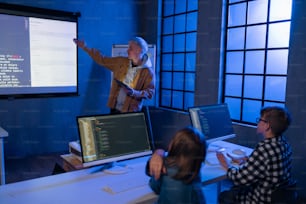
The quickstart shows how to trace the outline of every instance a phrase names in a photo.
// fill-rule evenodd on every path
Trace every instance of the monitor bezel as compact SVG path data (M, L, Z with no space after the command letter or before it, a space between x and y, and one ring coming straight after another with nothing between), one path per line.
M133 153L131 152L127 152L121 155L116 155L106 158L99 159L91 161L85 161L83 153L83 148L84 148L82 144L83 140L80 134L80 128L78 128L78 134L80 143L82 163L83 167L90 167L109 164L112 163L130 159L138 158L139 157L148 156L152 154L153 150L151 143L152 138L151 137L149 124L145 113L141 111L139 112L120 113L110 114L105 114L87 115L77 116L77 119L76 117L78 127L80 126L78 125L79 119L94 117L92 118L101 117L116 117L126 115L124 116L133 115L141 115L144 117L146 128L147 135L150 149L145 150L141 152L137 152Z

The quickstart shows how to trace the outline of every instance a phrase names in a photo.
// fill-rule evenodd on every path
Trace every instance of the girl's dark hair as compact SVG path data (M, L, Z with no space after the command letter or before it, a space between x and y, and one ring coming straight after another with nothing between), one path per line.
M260 113L262 117L264 117L269 123L271 127L272 132L277 136L282 135L287 129L291 123L291 116L287 109L285 108L280 107L276 106L269 106L271 107L266 107L262 108Z
M196 129L192 127L187 127L178 131L174 136L169 144L168 155L165 160L166 164L169 166L173 166L178 168L178 172L172 177L175 179L181 180L185 183L190 183L197 178L198 175L201 168L202 163L205 159L207 146L202 133Z

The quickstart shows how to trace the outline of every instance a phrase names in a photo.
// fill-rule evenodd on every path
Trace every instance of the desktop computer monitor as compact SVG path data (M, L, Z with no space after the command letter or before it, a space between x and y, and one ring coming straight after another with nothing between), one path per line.
M161 149L168 150L168 147L170 142L172 138L176 133L178 131L184 127L189 126L191 125L190 120L189 114L185 112L176 111L159 107L150 106L146 106L145 108L144 106L144 111L146 114L150 124L151 130L151 134L153 142L153 147L156 149Z
M144 112L137 112L135 113L124 113L108 115L80 116L77 117L77 121L79 133L82 158L84 167L94 166L104 164L109 164L118 161L152 154L152 149L150 143L150 137L148 129L148 126Z
M232 122L228 108L227 104L218 104L199 106L194 107L190 107L189 110L192 126L196 128L201 131L204 135L207 142L208 143L214 142L219 140L223 140L235 137L235 134L233 129Z

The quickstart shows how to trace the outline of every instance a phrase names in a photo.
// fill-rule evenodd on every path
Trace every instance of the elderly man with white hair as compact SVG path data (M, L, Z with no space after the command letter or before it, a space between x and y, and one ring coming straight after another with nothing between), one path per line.
M96 49L92 48L88 48L83 40L74 39L75 44L88 53L95 62L110 70L113 74L113 79L107 106L111 108L111 113L132 112L136 112L142 110L143 99L151 99L155 92L155 76L151 61L147 54L148 50L148 44L142 37L134 37L129 41L129 45L127 51L129 57L108 57L104 56Z

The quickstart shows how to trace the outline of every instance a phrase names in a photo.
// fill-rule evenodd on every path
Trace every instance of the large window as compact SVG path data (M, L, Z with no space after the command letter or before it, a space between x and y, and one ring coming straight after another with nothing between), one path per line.
M162 18L161 43L161 55L160 78L160 97L159 106L179 110L187 110L189 106L193 106L194 102L195 78L196 56L197 18L198 0L163 0Z
M291 11L292 4L291 0L248 0L244 1L238 0L227 0L227 20L225 44L223 101L229 105L231 116L234 121L245 123L254 124L259 111L262 106L271 105L285 106L287 72L289 43L290 35Z

